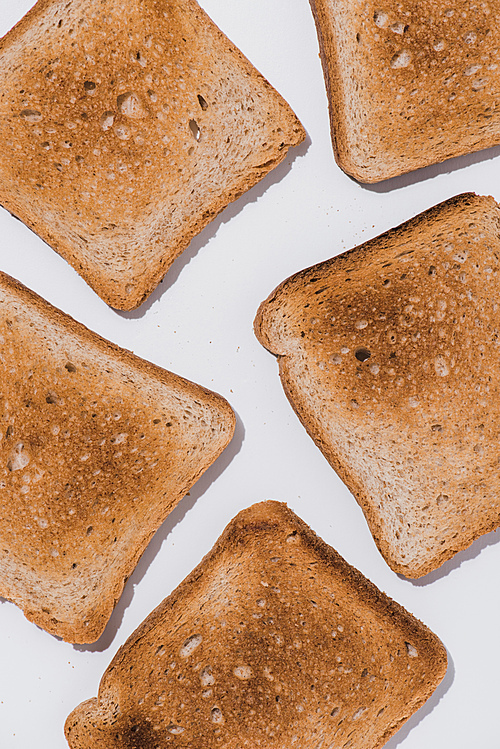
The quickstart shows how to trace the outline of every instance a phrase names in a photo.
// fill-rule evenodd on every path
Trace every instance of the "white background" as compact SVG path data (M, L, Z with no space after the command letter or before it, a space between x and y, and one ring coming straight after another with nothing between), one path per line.
M314 23L307 0L203 0L202 4L212 18L291 104L308 132L307 142L290 153L286 162L217 218L176 262L162 285L138 311L124 314L113 311L98 298L65 261L5 211L0 208L0 267L99 334L170 370L218 391L228 399L239 417L235 440L159 529L131 578L103 636L94 646L70 646L30 624L13 604L0 599L0 748L68 749L62 731L66 716L81 701L97 694L100 677L119 647L148 613L179 583L211 547L227 523L242 508L268 498L283 500L352 564L434 630L447 646L450 664L447 676L433 697L388 743L389 749L498 748L500 741L498 710L500 661L499 604L500 546L496 532L481 538L470 548L421 581L411 582L395 575L378 554L359 507L301 427L282 393L274 357L264 350L253 335L252 324L258 305L287 275L357 245L456 193L473 191L499 198L500 148L462 158L369 188L352 181L335 164L331 148L326 98ZM0 33L5 33L33 4L32 0L0 0Z

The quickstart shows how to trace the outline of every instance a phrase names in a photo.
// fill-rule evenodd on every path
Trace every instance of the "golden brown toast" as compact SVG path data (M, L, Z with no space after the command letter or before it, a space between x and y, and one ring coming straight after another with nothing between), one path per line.
M469 0L451 0L445 3L434 0L424 3L414 0L365 0L310 0L316 21L329 100L332 136L336 160L346 172L362 182L376 182L460 155L500 144L500 119L497 106L500 90L498 5L492 0L478 4Z
M98 697L80 704L67 719L65 732L71 749L136 749L140 747L208 749L289 749L293 747L343 747L351 749L378 749L429 697L445 675L447 661L445 648L433 633L348 564L283 504L277 502L263 502L239 513L203 561L139 627L117 653L101 680Z
M254 325L261 343L277 356L284 390L304 426L360 503L380 551L394 570L412 578L426 574L500 524L500 476L498 468L500 381L498 362L500 323L497 286L500 269L500 208L492 198L464 194L446 201L394 229L350 251L294 275L278 287L261 306Z
M31 621L70 642L93 642L102 632L127 580L154 532L202 473L211 465L232 438L235 416L224 398L143 360L99 337L6 275L0 273L0 595L14 601Z
M68 261L107 303L123 310L138 306L156 286L174 260L211 219L283 160L289 148L305 138L304 130L287 104L215 25L194 0L71 0L41 0L0 42L0 64L2 68L2 95L0 101L0 203L23 221Z

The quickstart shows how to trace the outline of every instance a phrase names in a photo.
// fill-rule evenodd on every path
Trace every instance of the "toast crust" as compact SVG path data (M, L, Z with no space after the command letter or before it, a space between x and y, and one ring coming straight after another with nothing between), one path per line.
M154 289L177 256L217 214L255 184L284 159L289 147L302 142L306 134L289 106L207 16L194 0L108 0L105 5L89 0L41 0L0 42L0 57L4 78L0 111L0 139L4 147L0 168L0 202L63 256L110 306L128 310L138 306Z
M260 343L278 357L280 376L288 399L313 440L358 500L380 551L393 570L413 579L427 574L500 524L497 458L499 381L495 362L500 316L492 292L500 254L500 209L493 199L466 193L450 199L394 229L350 251L298 273L280 285L260 307L254 324Z
M454 157L500 144L500 121L495 104L500 94L500 72L497 59L500 35L496 21L497 5L490 1L481 5L455 0L445 4L431 0L424 3L413 0L386 0L382 3L345 0L310 0L316 23L329 102L332 139L336 160L342 169L361 182L373 183L409 172Z
M98 697L81 704L67 719L65 733L71 749L112 749L152 742L157 748L187 746L197 749L252 747L287 749L291 746L317 746L322 738L341 747L350 740L352 749L378 749L428 699L446 672L446 651L436 636L349 565L281 502L263 502L239 513L203 561L141 625L118 652L102 678Z
M235 416L223 397L139 358L98 336L7 276L0 273L1 436L0 447L0 594L17 604L31 622L70 642L93 642L100 636L129 577L153 534L182 497L225 448L234 433Z

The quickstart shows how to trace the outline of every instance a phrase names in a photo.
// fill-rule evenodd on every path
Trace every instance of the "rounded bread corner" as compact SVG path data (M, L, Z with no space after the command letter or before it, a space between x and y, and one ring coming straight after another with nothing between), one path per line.
M430 559L426 559L417 564L413 563L404 564L393 556L390 544L381 544L377 539L377 545L381 554L392 571L398 575L409 580L418 580L439 569L442 565L449 557L436 559L434 556Z
M298 118L295 115L295 122L293 125L290 136L290 145L286 146L286 150L291 147L295 147L299 145L305 141L308 135L306 130Z
M281 284L268 298L261 303L257 311L253 324L254 334L261 345L268 351L275 356L282 356L286 354L286 350L277 325L275 325L275 313L280 310L280 303L276 304L276 295L281 287Z
M272 353L272 347L269 338L265 318L264 320L267 307L267 300L262 302L259 307L253 323L253 327L254 333L257 339L262 346Z
M109 282L102 286L98 285L87 279L90 286L101 299L111 308L123 312L129 312L138 309L147 299L154 290L154 284L143 285L139 287L131 283L123 283L115 285Z
M92 746L80 733L79 728L83 728L87 732L84 727L86 723L90 723L91 716L95 714L98 703L98 697L93 697L79 704L67 717L64 726L64 734L70 749L82 749L87 746Z
M383 164L371 164L354 160L347 150L340 149L334 144L334 152L335 160L340 169L349 177L362 184L375 184L403 174L405 170L398 171L393 169L385 168Z
M212 407L217 410L219 417L223 423L220 430L220 436L218 440L218 449L215 455L211 460L210 466L216 460L229 445L233 439L235 434L237 421L236 413L228 401L222 396L216 393L213 393Z
M235 434L237 421L236 414L230 404L224 399L222 399L222 403L225 404L224 409L225 414L227 421L227 437L224 443L224 449L229 445L233 438Z
M53 636L60 639L64 642L75 645L89 645L95 643L102 635L107 625L113 609L98 612L98 615L93 618L89 615L87 619L84 612L79 612L80 616L73 621L63 621L57 620L45 614L41 615L39 611L34 612L22 609L27 619Z

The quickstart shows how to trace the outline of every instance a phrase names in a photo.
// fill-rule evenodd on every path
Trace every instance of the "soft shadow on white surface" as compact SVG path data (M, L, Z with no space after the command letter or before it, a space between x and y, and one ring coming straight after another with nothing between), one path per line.
M428 166L378 183L370 184L358 182L351 177L358 184L363 188L378 193L387 193L432 179L440 175L452 173L470 166L484 162L490 161L500 156L500 146L493 146L493 147L473 153L452 158L440 163Z
M451 572L459 568L463 563L478 557L482 550L487 547L497 545L500 540L499 528L492 531L479 537L466 549L457 553L440 567L419 579L411 579L399 574L398 577L418 587L426 586L444 578Z
M210 486L226 469L241 449L246 434L240 418L236 414L236 425L234 437L229 445L211 467L206 470L190 491L176 506L152 538L126 584L123 592L101 637L94 643L90 644L74 645L75 650L87 652L101 652L110 647L122 622L124 614L133 599L135 586L140 583L164 542L177 524L181 522L189 511Z
M397 732L384 746L384 749L396 749L407 737L410 732L436 708L438 704L448 691L453 683L455 675L455 669L453 660L448 650L447 651L448 665L446 674L443 680L432 695L427 701Z
M198 253L217 233L222 224L230 221L242 211L246 205L257 202L271 186L282 181L290 171L294 162L297 158L305 156L311 144L310 138L307 134L305 140L297 146L290 149L284 161L271 171L254 186L229 205L217 216L197 235L193 239L189 245L170 267L165 276L151 294L137 309L125 312L120 310L114 310L117 314L126 319L135 319L142 318L152 306L176 281L183 270Z
M195 236L189 245L173 263L148 298L136 309L127 312L109 307L123 319L138 319L144 317L148 311L176 281L184 268L217 233L221 225L230 221L240 213L246 205L256 202L264 195L271 186L282 181L291 170L294 162L297 158L305 156L311 144L310 136L306 134L305 140L300 144L290 149L285 159L254 186L237 199L232 202L213 219L209 223L200 233ZM57 252L32 229L13 213L5 209L10 216L21 224L54 252ZM90 292L97 295L93 289L87 285ZM69 266L74 270L73 266Z

